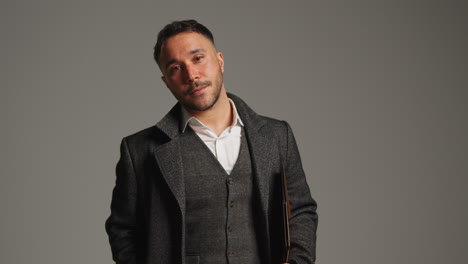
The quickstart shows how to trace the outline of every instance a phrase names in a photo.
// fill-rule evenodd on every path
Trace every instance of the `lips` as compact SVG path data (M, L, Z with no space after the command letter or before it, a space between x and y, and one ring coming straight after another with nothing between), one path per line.
M208 86L201 86L203 87L198 87L193 89L190 93L192 95L197 95L203 92Z
M204 92L204 91L207 87L211 86L211 81L197 81L192 83L191 82L190 86L185 93L187 95L198 95Z

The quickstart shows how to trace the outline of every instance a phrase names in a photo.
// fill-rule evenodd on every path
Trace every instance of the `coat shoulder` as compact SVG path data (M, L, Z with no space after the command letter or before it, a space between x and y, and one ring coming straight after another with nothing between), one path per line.
M281 128L285 128L286 126L286 122L283 120L276 119L271 117L260 115L258 116L265 121L266 125L271 126L269 127Z
M289 126L287 122L283 120L280 120L270 117L259 115L259 118L263 120L263 125L260 129L261 132L265 134L270 135L270 134L278 136L282 136L287 135Z
M127 136L123 138L123 140L131 151L137 153L144 153L151 150L153 148L163 144L169 140L166 134L161 131L156 125L149 127Z

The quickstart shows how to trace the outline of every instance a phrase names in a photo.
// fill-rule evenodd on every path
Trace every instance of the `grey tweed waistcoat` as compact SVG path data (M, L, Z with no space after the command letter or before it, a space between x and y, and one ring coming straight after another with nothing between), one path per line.
M181 137L181 148L185 186L186 206L186 225L185 229L186 243L186 264L198 263L209 264L237 263L250 264L256 264L261 263L259 251L255 233L252 193L252 171L249 151L244 132L242 132L241 146L238 158L232 171L229 176L208 148L192 129L188 127Z

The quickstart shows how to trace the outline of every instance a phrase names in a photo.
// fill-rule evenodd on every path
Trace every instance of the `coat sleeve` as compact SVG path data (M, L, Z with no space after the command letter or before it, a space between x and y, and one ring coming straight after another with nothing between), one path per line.
M318 216L316 212L317 206L315 201L311 196L309 187L307 183L297 145L293 134L291 128L288 123L284 122L287 127L286 154L286 173L291 212L290 225L291 248L289 260L291 264L295 263L300 264L310 264L315 263L316 253L316 235L318 220Z
M111 209L111 214L105 224L106 230L108 235L114 261L119 264L136 264L137 234L137 221L136 217L137 199L137 182L136 175L126 140L123 138L120 148L120 158L116 167L116 181L112 196Z

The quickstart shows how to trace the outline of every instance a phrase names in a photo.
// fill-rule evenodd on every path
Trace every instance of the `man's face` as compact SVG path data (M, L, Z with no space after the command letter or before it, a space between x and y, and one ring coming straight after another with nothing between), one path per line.
M207 38L199 33L191 32L184 32L171 37L166 42L163 46L161 51L160 68L163 74L162 79L166 85L180 103L189 111L204 111L209 109L216 104L221 92L224 88L223 81L224 64L223 55L216 50L212 42Z

